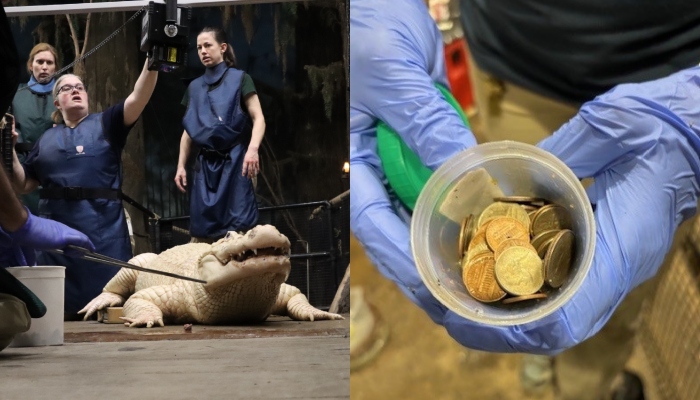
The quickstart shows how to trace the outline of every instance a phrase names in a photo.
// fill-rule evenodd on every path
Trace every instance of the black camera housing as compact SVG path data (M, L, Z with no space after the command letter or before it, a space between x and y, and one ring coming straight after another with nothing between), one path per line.
M156 70L164 72L172 72L186 66L189 30L191 18L191 7L177 7L177 0L166 0L165 4L150 2L147 11L142 20L142 30L140 46L140 50L147 53L149 70ZM166 34L169 30L171 35Z

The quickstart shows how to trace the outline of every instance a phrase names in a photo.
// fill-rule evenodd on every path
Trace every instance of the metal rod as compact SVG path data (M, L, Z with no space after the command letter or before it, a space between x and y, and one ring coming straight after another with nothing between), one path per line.
M261 211L270 211L284 209L284 210L288 209L305 207L317 205L323 206L330 207L330 203L327 201L315 201L313 202L299 203L284 205L261 207L258 209Z
M333 255L329 252L315 252L313 253L293 254L289 255L290 260L291 259L304 258L321 257L325 257Z
M179 279L191 281L206 284L207 281L180 275L164 271L150 269L141 267L108 257L101 255L98 256L93 253L83 253L76 258L83 258L87 260L94 261L99 263L127 268L149 273L163 275ZM56 249L47 251L52 252L66 256L71 256L73 255L67 254L62 250ZM74 248L76 246L69 246Z
M114 1L95 3L57 4L53 5L5 7L5 14L10 17L31 16L66 14L79 14L103 12L135 11L149 4L149 0L137 0L133 1ZM202 7L211 7L229 5L238 5L259 4L289 2L296 2L302 0L178 0L178 6ZM156 3L165 3L161 0Z

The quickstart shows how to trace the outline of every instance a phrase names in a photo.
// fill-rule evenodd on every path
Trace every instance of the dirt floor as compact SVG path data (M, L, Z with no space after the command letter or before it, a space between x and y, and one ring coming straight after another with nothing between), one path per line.
M407 299L392 282L386 279L371 265L359 243L353 238L351 244L351 287L363 287L366 301L375 307L389 329L389 337L384 347L372 361L361 369L351 372L350 381L352 399L500 399L504 400L529 399L553 400L551 388L540 394L528 396L520 388L518 377L521 355L508 355L488 353L467 349L452 340L443 328L434 324L426 314Z
M391 399L434 399L555 400L554 390L551 385L539 393L525 393L521 386L519 378L522 354L493 354L467 349L455 342L441 327L434 324L425 313L408 300L395 286L392 282L384 278L370 263L358 241L353 236L351 244L351 288L363 287L366 301L374 306L388 327L389 335L385 345L375 357L361 368L350 372L351 398L358 400ZM649 375L643 356L638 350L632 358L633 370L642 369ZM648 389L647 400L658 399L648 381L644 383Z

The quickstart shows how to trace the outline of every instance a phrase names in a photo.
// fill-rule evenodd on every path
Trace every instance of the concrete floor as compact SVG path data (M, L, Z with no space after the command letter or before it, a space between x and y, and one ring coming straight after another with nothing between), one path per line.
M181 325L149 329L127 328L119 324L104 324L94 321L65 323L64 346L8 348L0 352L0 400L83 399L346 399L350 398L349 371L349 314L344 321L293 322L287 318L275 317L260 325L241 327L194 326L191 333L186 333Z
M383 277L370 263L358 241L353 237L351 243L351 260L352 266L351 287L364 287L365 299L374 306L389 330L388 340L380 352L363 368L350 372L351 399L362 400L386 399L417 400L421 399L551 400L555 399L554 389L550 384L541 393L525 393L520 383L520 370L523 355L487 353L464 348L453 340L441 327L433 323L426 314L407 299L392 282ZM641 349L636 349L628 368L640 374L645 382L647 400L661 399L656 394L650 372Z

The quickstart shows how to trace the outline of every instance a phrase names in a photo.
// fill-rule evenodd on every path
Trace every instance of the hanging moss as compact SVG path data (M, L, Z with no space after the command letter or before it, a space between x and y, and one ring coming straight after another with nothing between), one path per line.
M344 67L342 61L337 61L322 67L310 65L303 66L307 72L311 85L312 92L317 93L319 89L323 98L325 115L330 122L335 98L345 99L339 95L343 89L342 85L344 74Z
M241 21L244 28L247 43L250 44L255 30L255 8L258 8L253 5L243 5L239 6L241 11Z
M275 52L278 60L281 60L283 81L286 81L287 61L287 50L291 47L295 46L295 28L297 20L297 5L295 2L278 4L275 8L274 15L274 30Z

